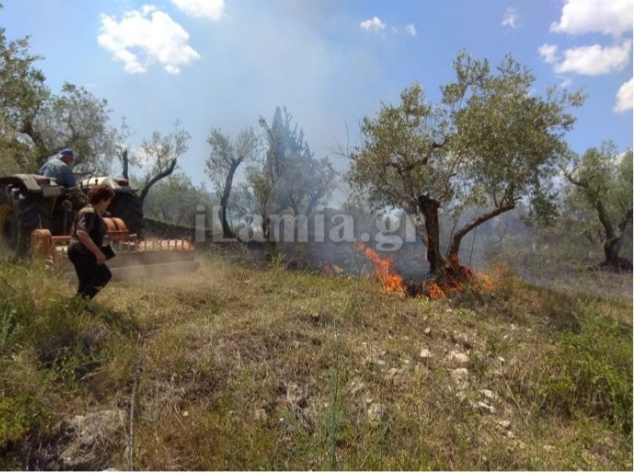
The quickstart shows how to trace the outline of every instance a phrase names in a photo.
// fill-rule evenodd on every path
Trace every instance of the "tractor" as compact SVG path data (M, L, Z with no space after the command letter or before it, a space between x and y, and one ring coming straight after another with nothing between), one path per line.
M107 210L105 221L108 227L108 235L118 255L109 264L114 277L161 272L169 275L176 271L191 271L198 268L194 247L189 240L170 240L142 239L144 221L142 201L126 179L110 177L92 177L80 181L77 187L66 188L57 184L54 179L35 174L18 174L0 178L0 257L20 258L35 257L47 258L60 264L64 272L74 271L65 258L76 213L87 203L86 195L90 188L98 184L106 184L115 191L115 196Z

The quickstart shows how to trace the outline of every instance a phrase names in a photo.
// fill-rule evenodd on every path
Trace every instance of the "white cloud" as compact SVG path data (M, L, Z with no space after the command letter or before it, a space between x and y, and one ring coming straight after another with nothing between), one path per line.
M538 48L539 53L545 62L549 64L553 64L557 63L558 59L557 54L557 46L555 45L545 44Z
M627 82L622 85L619 89L616 96L616 103L613 109L613 111L618 113L633 109L633 89L634 83L632 78Z
M186 14L186 15L197 18L205 18L217 22L223 17L223 12L225 4L224 0L171 0L173 4Z
M119 22L114 18L107 15L101 15L101 25L99 30L98 41L99 45L111 52L116 59L124 63L125 71L129 73L144 73L153 64L158 63L169 73L177 75L180 71L179 66L187 64L200 58L199 54L188 44L189 34L166 13L159 11L153 6L145 5L138 11L134 10L125 12L123 19Z
M406 25L405 26L405 30L410 36L415 37L417 36L417 32L415 26L412 24L408 24Z
M632 48L632 40L625 40L620 45L616 45L609 47L604 47L599 45L585 46L564 50L562 60L557 54L557 46L546 44L539 48L539 53L545 62L553 65L555 72L560 74L565 73L573 73L592 76L606 74L615 71L619 71L627 66Z
M506 26L516 30L517 25L518 17L517 10L514 8L509 8L504 12L502 23L501 21L502 26Z
M360 29L367 31L371 31L377 34L383 34L386 29L386 24L380 20L376 15L371 19L360 22Z
M587 33L600 33L617 37L626 32L633 30L633 0L566 0L562 13L560 21L554 23L550 26L551 31L579 35Z

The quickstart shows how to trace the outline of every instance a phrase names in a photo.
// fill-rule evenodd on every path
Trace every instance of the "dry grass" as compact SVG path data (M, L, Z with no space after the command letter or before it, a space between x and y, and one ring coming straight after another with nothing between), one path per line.
M24 423L23 433L44 432L62 418L93 408L128 407L133 380L137 379L134 468L144 470L632 470L633 441L608 419L581 411L572 414L548 403L552 359L560 352L558 333L579 331L581 310L592 308L604 318L632 324L632 302L592 298L567 291L547 291L506 275L493 277L495 288L482 293L470 291L446 300L409 299L383 292L368 280L288 271L279 267L258 269L210 255L197 273L179 278L135 283L113 283L97 298L94 316L72 311L67 335L57 330L48 334L80 336L90 350L70 355L89 355L98 364L83 373L81 362L64 361L44 375L43 359L34 349L49 347L55 362L67 344L29 339L2 355L3 381L11 396L30 395L44 417ZM29 308L51 318L71 293L73 284L61 288L52 284L45 271L17 271L5 266L0 276L14 282L13 306L27 300ZM120 453L111 460L113 465L126 470L127 458ZM19 447L5 438L6 462ZM475 405L480 401L494 407L495 413ZM18 424L10 438L22 433Z

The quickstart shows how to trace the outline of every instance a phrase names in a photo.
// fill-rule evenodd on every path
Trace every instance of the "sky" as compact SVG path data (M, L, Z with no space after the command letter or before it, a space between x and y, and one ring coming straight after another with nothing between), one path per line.
M316 157L328 156L340 171L348 165L338 152L359 144L359 120L375 114L382 103L397 103L402 90L416 81L424 86L427 100L437 102L441 99L440 87L455 79L452 64L458 50L496 65L509 53L535 74L537 93L550 84L573 91L583 89L588 96L584 106L574 111L578 119L573 131L567 137L572 149L579 153L610 139L620 151L633 147L633 0L144 0L1 0L0 22L10 40L30 35L31 52L45 57L36 64L45 73L48 85L57 93L65 81L84 87L97 97L107 99L115 127L125 118L134 134L129 139L135 145L155 132L172 133L178 120L191 135L188 152L180 158L180 166L196 184L209 182L205 174L205 162L209 154L207 139L211 128L218 128L233 138L245 127L257 127L260 116L270 121L277 106L288 108L294 122L301 128Z

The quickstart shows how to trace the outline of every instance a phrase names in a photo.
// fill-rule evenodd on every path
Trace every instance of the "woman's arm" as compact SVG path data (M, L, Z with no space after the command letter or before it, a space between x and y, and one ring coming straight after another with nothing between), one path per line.
M79 241L90 251L96 256L97 262L100 265L105 264L106 260L105 256L97 245L93 241L87 232L82 230L78 230L76 234Z

